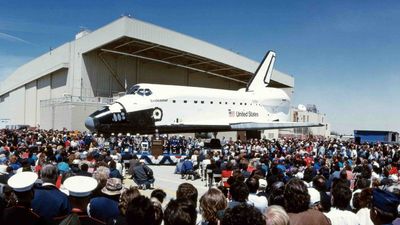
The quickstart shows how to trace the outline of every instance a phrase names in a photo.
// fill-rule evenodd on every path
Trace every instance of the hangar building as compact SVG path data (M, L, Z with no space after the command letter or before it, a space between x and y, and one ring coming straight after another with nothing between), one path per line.
M48 129L86 130L83 122L87 116L102 105L110 103L113 99L132 85L141 82L205 87L227 89L237 89L244 87L260 63L254 61L230 51L195 38L135 19L127 17L122 17L92 32L85 30L77 34L75 40L66 43L36 58L20 67L0 84L0 119L7 120L9 124L21 124ZM291 94L294 86L294 77L275 70L272 75L271 86L282 88Z

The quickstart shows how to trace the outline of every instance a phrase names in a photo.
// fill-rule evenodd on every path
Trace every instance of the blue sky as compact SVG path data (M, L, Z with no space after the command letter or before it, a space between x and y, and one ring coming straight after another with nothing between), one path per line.
M66 1L0 1L0 82L20 65L48 51L50 47L55 47L74 39L74 35L83 27L94 30L118 18L124 13L128 13L139 19L189 35L231 50L257 61L261 60L266 51L270 49L277 51L276 69L295 76L295 91L292 105L315 103L320 111L326 114L333 130L343 133L351 133L355 129L372 129L400 131L400 1L389 0L385 1L356 0L342 1L320 1L316 0L288 1L283 0L271 1L149 1L72 0Z

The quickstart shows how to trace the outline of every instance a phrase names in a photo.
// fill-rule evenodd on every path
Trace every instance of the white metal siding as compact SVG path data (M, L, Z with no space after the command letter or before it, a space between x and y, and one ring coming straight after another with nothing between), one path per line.
M51 97L54 98L58 98L63 97L63 94L67 92L66 87L67 80L67 76L68 70L63 69L65 70L60 70L55 72L51 74Z
M26 106L25 115L25 123L28 125L34 126L37 124L39 115L37 115L37 107L41 107L35 103L37 103L37 98L36 100L37 94L36 81L33 81L25 85L25 91L26 89L25 96L25 108Z
M38 78L37 85L37 115L40 115L40 118L39 123L42 128L45 128L42 124L47 122L46 119L47 121L46 117L42 117L40 113L40 109L41 109L40 105L40 101L42 100L46 100L51 98L50 80L50 76L46 76L39 79Z

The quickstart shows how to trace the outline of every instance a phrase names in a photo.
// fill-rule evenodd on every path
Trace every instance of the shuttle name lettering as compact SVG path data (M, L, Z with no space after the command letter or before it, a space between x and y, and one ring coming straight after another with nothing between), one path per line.
M257 117L260 115L256 112L249 111L245 112L236 112L236 117Z

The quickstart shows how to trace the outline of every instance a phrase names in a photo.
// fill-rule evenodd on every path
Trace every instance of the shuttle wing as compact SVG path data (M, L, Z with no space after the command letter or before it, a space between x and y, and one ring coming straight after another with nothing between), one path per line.
M310 127L318 127L325 126L325 124L319 123L313 123L293 122L271 122L269 123L236 123L230 124L231 129L234 130L255 130L276 129L293 128Z

